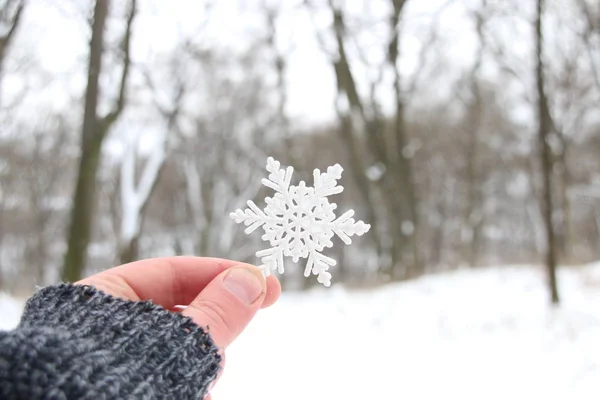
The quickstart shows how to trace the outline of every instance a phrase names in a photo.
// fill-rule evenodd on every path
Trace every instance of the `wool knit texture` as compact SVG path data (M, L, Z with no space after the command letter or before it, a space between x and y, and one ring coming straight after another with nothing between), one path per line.
M0 399L12 400L21 399L95 399L201 399L205 397L211 383L216 379L221 359L218 350L208 333L188 318L147 301L135 302L116 298L92 287L69 284L59 284L41 289L28 300L19 326L12 331L0 332Z

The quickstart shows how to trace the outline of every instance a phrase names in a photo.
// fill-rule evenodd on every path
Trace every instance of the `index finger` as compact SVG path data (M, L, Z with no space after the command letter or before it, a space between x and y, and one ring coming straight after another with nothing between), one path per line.
M84 279L76 283L93 286L114 295L132 300L150 300L166 308L170 308L176 305L188 305L208 283L223 271L237 264L235 261L215 258L193 257L178 256L174 257L156 258L137 261L116 267Z
M93 286L111 295L131 300L151 300L165 308L170 309L179 305L185 306L192 302L198 294L211 281L223 271L240 263L235 261L226 259L203 257L181 256L156 258L137 261L119 266L81 280L75 283ZM267 293L261 308L269 307L277 300L281 293L281 286L278 279L272 275L267 278Z

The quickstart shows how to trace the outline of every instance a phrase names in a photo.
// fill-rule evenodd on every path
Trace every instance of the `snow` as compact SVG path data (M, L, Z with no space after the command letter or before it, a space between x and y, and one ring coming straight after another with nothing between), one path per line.
M122 215L120 239L123 244L127 244L137 236L141 228L141 212L148 200L158 178L158 176L166 160L166 155L167 135L163 132L159 140L156 140L154 146L151 150L142 172L139 184L136 184L136 173L138 148L140 136L136 135L129 140L126 147L126 156L122 158L121 169L121 176L120 185L121 193Z
M543 272L527 266L517 266L453 272L371 290L351 291L337 286L308 293L285 293L280 301L270 309L263 310L227 352L227 365L221 380L213 391L213 400L235 399L249 396L264 399L376 399L380 400L457 398L466 399L598 399L600 375L600 265L560 272L561 293L565 304L555 311L548 306Z
M580 400L597 399L600 375L600 263L579 268L562 269L559 274L563 304L558 310L548 307L543 271L529 266L511 266L451 272L369 290L351 290L338 285L303 293L284 293L280 301L270 308L261 312L244 333L228 350L226 368L220 381L213 390L213 400L225 400L242 398L281 399L376 399L380 400L457 398L466 399L565 399ZM16 324L20 303L0 294L0 327L8 328Z
M4 293L0 292L0 330L8 330L14 328L18 323L23 306L23 302L15 299L11 297Z

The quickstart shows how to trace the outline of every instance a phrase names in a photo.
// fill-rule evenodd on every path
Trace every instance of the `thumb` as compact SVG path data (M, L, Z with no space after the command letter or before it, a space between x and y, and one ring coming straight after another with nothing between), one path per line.
M224 348L233 342L244 329L259 310L266 295L266 280L258 268L250 265L238 265L223 272L213 279L189 305L182 313L193 319L196 324L208 329L213 340L218 347Z

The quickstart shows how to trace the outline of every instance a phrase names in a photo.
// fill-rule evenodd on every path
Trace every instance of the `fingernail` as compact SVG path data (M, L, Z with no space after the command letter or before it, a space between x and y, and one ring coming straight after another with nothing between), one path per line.
M260 298L265 286L264 280L257 270L256 274L246 267L233 267L224 279L224 284L227 289L242 301L247 304L252 304Z

